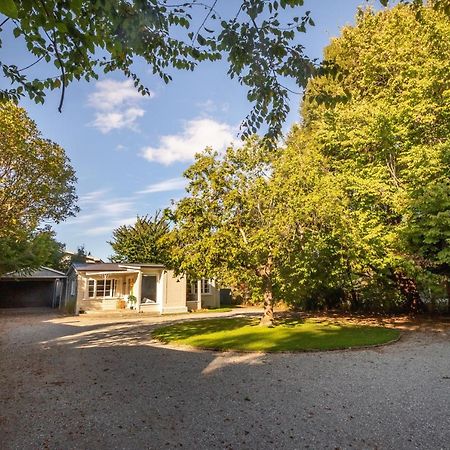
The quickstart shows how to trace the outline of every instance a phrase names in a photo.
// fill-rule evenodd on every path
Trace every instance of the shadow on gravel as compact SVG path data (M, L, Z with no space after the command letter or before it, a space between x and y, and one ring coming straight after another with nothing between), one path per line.
M418 448L444 448L449 439L447 419L450 413L448 402L450 348L444 343L431 343L432 347L399 345L381 353L370 350L347 353L280 355L215 353L206 351L184 351L153 344L150 331L157 326L180 322L178 318L162 323L147 323L143 320L106 320L101 322L88 318L52 316L47 313L24 318L0 317L0 324L3 328L0 345L0 445L2 449L82 449L239 448L341 448L401 448L405 441Z
M183 352L152 345L150 330L155 326L134 321L116 321L93 324L79 322L77 318L64 318L36 314L32 321L23 324L21 329L13 326L9 329L8 340L0 344L0 377L6 389L0 390L0 441L2 450L36 448L64 449L81 448L175 448L183 444L189 448L196 447L198 436L189 432L201 423L210 428L212 417L219 421L218 411L221 402L226 403L230 398L230 393L225 394L220 388L225 376L233 386L232 376L222 372L237 364L241 367L260 364L261 356L226 358L207 352ZM233 390L232 400L247 407L246 391Z

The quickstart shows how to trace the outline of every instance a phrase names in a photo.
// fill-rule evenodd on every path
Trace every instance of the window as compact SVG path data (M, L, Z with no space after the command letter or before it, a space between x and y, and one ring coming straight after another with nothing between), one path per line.
M88 293L89 297L114 297L116 292L117 279L106 279L98 280L90 279L88 283Z
M75 280L71 280L70 289L70 296L74 296L75 294Z
M211 292L211 285L208 279L202 279L201 282L201 294L210 294Z
M143 275L142 280L141 299L141 303L157 303L157 276L151 275Z
M90 297L95 297L95 280L89 280L88 289L89 298Z
M205 279L201 279L201 294L211 294L211 287L210 280ZM188 284L188 293L193 295L197 295L197 286L198 286L197 282L192 282Z

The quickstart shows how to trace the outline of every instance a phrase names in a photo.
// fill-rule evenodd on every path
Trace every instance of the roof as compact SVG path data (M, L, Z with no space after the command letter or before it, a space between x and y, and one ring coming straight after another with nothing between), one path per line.
M139 268L164 268L166 267L162 264L154 263L128 263L124 264L120 264L120 267Z
M73 266L77 271L96 271L94 272L103 271L119 271L124 270L116 263L74 263Z
M56 279L65 278L65 274L57 270L45 267L41 267L41 268L28 273L19 271L7 273L0 278L5 279Z
M74 269L79 272L97 272L97 274L102 274L110 272L118 273L123 272L121 273L131 272L131 270L126 269L132 269L137 270L147 268L161 269L165 269L164 264L144 263L143 264L137 263L122 264L116 263L74 263L73 266Z

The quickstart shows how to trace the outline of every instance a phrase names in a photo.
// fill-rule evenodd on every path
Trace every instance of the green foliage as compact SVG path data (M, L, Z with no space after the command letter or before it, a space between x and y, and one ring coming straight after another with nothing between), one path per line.
M59 222L76 213L78 209L75 205L76 198L75 189L76 178L75 173L63 149L55 143L43 138L37 129L35 123L29 119L24 109L18 107L10 102L0 104L0 237L10 238L24 230L32 232L44 221Z
M330 220L328 230L322 227L307 255L299 254L297 272L312 286L312 292L341 289L355 307L392 305L398 302L398 291L408 303L419 301L416 282L423 267L430 266L444 274L448 267L449 243L449 175L448 147L450 103L450 21L439 8L401 5L382 12L360 11L356 26L343 28L341 37L334 39L325 52L324 70L309 82L302 108L304 120L300 133L290 139L298 146L297 153L290 154L285 165L298 167L304 160L306 148L313 147L332 178L338 201L324 199L323 209L335 209L336 217ZM294 194L298 181L296 172L287 184ZM318 180L312 189L320 192L323 188ZM309 208L301 205L304 196L300 192L298 209ZM304 270L304 265L312 258L312 263Z
M10 102L0 104L0 274L11 271L36 269L43 265L59 269L64 246L56 241L50 227L42 227L43 223L50 221L59 222L77 213L75 187L76 179L74 171L63 149L55 143L43 138L37 129L35 123L29 119L24 109L18 107Z
M411 201L410 214L408 218L407 225L404 230L404 235L410 250L417 261L430 271L450 278L450 188L449 181L435 181L426 186L422 193ZM447 174L450 173L450 166L447 170Z
M229 307L221 307L217 308L213 308L201 309L193 311L191 312L195 314L210 313L225 313L233 311L233 309Z
M162 341L203 348L209 348L221 350L256 351L273 352L341 349L383 344L397 339L399 335L398 330L379 327L348 325L340 323L331 323L317 322L313 320L297 321L285 321L274 327L261 327L255 318L235 318L231 319L214 319L188 322L159 328L152 332L152 336Z
M66 273L73 264L77 263L81 263L83 264L87 262L87 258L90 253L86 252L85 246L83 244L77 248L77 252L74 254L68 252L64 252L64 255L60 258L58 269Z
M22 231L14 236L4 237L0 237L0 275L10 272L19 271L29 272L42 266L58 269L60 268L60 263L64 250L64 245L56 241L54 232L49 229L37 231L30 233Z
M229 149L223 157L210 150L198 156L194 165L187 170L189 196L178 203L173 214L175 229L171 235L175 245L175 267L193 277L215 277L251 298L261 298L268 288L278 298L307 307L333 307L340 305L355 309L397 310L402 304L409 309L420 309L419 289L434 297L436 278L425 274L423 268L448 277L449 257L449 210L450 60L450 21L433 3L430 7L402 5L375 14L369 10L359 12L356 27L348 27L326 48L323 70L309 81L302 107L303 123L292 130L283 149L271 153L256 139L248 140L241 149Z
M206 278L215 278L230 286L246 284L259 299L267 295L267 304L272 304L277 272L280 268L280 263L290 248L290 230L286 227L278 213L281 199L271 185L271 176L273 169L273 161L278 154L270 151L258 139L250 139L240 148L228 148L225 154L221 156L211 149L197 155L195 162L184 174L189 181L187 190L189 195L177 203L172 215L174 229L170 236L172 244L172 263L179 273L186 273L191 279Z
M128 263L167 263L168 255L163 240L169 231L168 221L159 210L154 217L149 216L137 217L135 225L122 225L113 231L113 239L109 244L113 247L114 255L110 258L112 262Z
M269 137L277 137L288 112L288 90L283 84L286 77L303 87L314 66L304 54L303 47L297 43L298 35L314 24L309 11L293 16L293 12L304 4L304 0L242 0L236 4L236 11L228 17L221 14L215 2L188 1L174 4L165 0L111 0L101 1L81 0L66 2L51 0L2 0L0 10L8 18L0 23L0 37L21 38L34 61L27 67L22 67L16 62L1 61L0 66L11 87L0 90L0 98L17 100L26 95L38 103L43 103L48 90L61 89L60 112L63 105L65 89L75 80L83 79L87 81L98 78L99 74L117 70L133 80L137 90L146 96L150 92L132 68L137 59L144 59L151 71L167 83L171 81L173 70L193 70L200 62L227 59L229 66L228 75L248 88L248 98L255 106L244 122L243 136L247 137L264 123L269 126ZM29 75L29 69L42 61L55 68L60 75L37 79Z

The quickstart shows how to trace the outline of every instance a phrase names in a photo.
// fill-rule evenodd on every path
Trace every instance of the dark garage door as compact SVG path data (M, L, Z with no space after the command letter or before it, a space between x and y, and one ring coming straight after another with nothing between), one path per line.
M0 281L0 308L23 307L51 307L53 298L54 280L21 280L19 281Z

